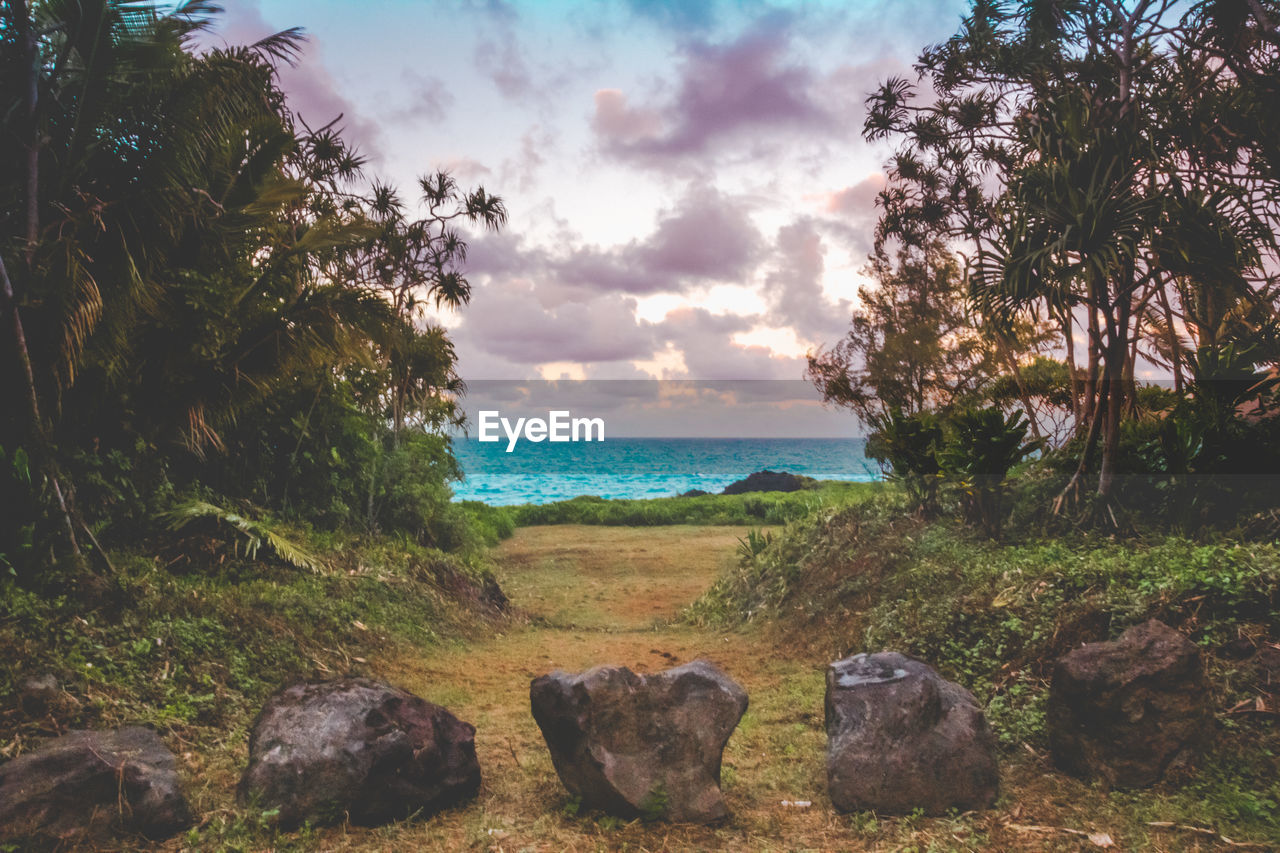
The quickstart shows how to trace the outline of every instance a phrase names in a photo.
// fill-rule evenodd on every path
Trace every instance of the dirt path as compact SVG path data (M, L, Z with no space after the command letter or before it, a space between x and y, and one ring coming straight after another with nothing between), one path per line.
M766 633L754 631L714 632L674 620L734 560L740 529L720 527L666 527L644 528L556 526L522 529L498 550L499 578L511 601L534 617L486 640L370 662L377 674L451 710L477 727L476 744L484 779L479 797L469 805L429 817L370 829L346 826L317 830L288 849L359 851L592 851L596 850L863 851L1073 851L1101 849L1073 827L1109 828L1113 804L1103 792L1053 773L1042 756L1008 763L1002 773L1003 797L994 810L941 818L906 817L881 821L870 815L836 815L826 794L822 710L824 661L799 658ZM732 816L715 828L620 820L596 813L579 813L557 777L528 705L529 681L554 669L581 670L602 663L624 664L641 673L659 670L700 657L713 661L748 690L751 704L726 748L721 782ZM1215 849L1197 836L1155 836L1111 848L1168 851ZM782 804L798 800L812 802L806 809Z
M499 579L514 604L541 618L501 636L463 647L443 649L425 658L401 658L378 667L389 680L445 706L477 726L477 751L484 775L483 791L473 804L424 820L370 830L348 828L318 838L324 848L372 850L685 850L846 849L852 841L847 820L832 814L824 798L821 670L808 664L784 659L752 633L713 633L670 621L705 589L733 558L741 529L720 527L633 528L558 526L522 529L498 551ZM624 664L641 673L658 670L701 657L712 660L747 688L752 703L724 755L723 788L734 817L714 828L623 822L598 814L577 814L553 768L527 703L530 679L557 668L576 671L601 663ZM808 810L781 806L783 800L812 800Z
M1219 843L1201 828L1197 795L1117 793L1065 777L1031 746L1002 753L1001 797L991 810L934 818L836 814L827 795L824 764L823 675L827 658L805 656L769 629L714 631L682 623L675 617L733 563L742 529L719 527L555 527L523 528L496 552L500 582L515 606L532 617L511 622L505 633L423 651L386 652L369 660L366 671L440 704L474 725L484 785L474 802L427 818L368 828L345 825L283 833L265 847L237 842L238 833L254 833L251 813L242 829L229 794L246 760L246 731L232 731L202 762L192 781L204 814L230 816L229 845L189 848L181 835L162 846L165 850L362 851L704 851L891 851L895 853L1097 851L1269 850L1264 844ZM529 707L530 680L558 668L576 672L598 664L623 664L641 673L659 670L700 657L713 661L748 690L750 705L723 754L722 787L731 815L714 827L623 821L597 813L580 812L559 781ZM189 765L202 759L190 751L181 756ZM808 808L783 804L809 800Z

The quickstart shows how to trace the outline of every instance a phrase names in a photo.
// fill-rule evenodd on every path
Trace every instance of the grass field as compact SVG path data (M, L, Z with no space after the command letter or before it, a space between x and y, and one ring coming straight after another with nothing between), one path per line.
M485 782L476 802L431 817L372 829L343 826L276 836L230 798L245 757L243 731L230 732L222 750L183 758L195 762L193 806L207 818L201 830L165 845L168 849L397 851L406 850L579 851L600 850L766 850L1001 851L1096 850L1104 834L1121 850L1186 851L1224 849L1270 849L1258 839L1232 838L1245 847L1230 847L1213 834L1149 825L1163 821L1192 826L1185 796L1175 802L1165 790L1113 795L1052 772L1043 751L1017 745L1002 756L1002 796L993 810L940 818L837 815L824 792L822 702L824 657L767 626L751 624L726 630L680 618L686 606L736 565L741 528L685 526L638 528L563 525L521 529L495 552L498 577L522 615L494 637L417 651L403 645L368 662L370 672L444 705L477 726L477 748ZM573 672L601 663L624 664L641 673L658 670L699 657L712 660L749 691L751 705L726 749L722 784L732 815L724 824L710 828L630 821L582 811L561 786L528 706L529 680L559 667ZM810 800L809 808L784 807L783 801Z

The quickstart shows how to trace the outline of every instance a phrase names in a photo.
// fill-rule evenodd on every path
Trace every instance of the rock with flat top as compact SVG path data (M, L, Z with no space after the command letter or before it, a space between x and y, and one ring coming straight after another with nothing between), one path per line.
M944 679L927 664L895 652L856 655L831 664L827 669L825 709L828 739L827 766L829 792L834 806L840 811L871 810L887 814L905 814L918 810L935 816L953 808L961 811L989 807L998 795L996 742L979 705L965 688Z

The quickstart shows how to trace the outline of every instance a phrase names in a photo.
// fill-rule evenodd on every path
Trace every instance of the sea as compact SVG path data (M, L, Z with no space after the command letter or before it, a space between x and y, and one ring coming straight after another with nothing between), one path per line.
M466 479L454 485L455 500L476 500L492 505L539 504L589 495L610 499L670 497L694 489L717 493L735 481L761 470L785 471L821 480L870 481L883 478L877 464L865 456L865 438L613 438L597 442L519 442L512 452L506 452L506 441L486 442L460 437L453 440L455 453Z

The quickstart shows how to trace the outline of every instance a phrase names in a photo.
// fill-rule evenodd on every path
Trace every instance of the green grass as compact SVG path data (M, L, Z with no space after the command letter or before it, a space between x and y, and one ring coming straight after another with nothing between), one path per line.
M505 508L517 526L562 524L616 525L620 526L701 525L721 525L784 524L810 515L865 499L883 490L884 484L822 481L816 486L792 492L771 492L648 499L606 499L590 496L538 505L528 504Z
M67 695L58 720L73 727L143 722L180 734L244 723L269 693L293 679L360 672L372 651L394 644L433 645L446 635L460 635L475 618L466 607L478 599L480 577L457 560L427 549L387 542L329 551L325 570L318 572L240 557L200 571L166 569L160 559L125 553L113 555L116 571L109 594L94 600L42 595L7 581L0 585L0 646L12 651L0 663L0 700L13 707L17 683L26 675L53 673ZM36 734L43 723L39 719L22 721L18 733Z
M1272 542L1196 541L1168 533L1122 541L1081 532L1040 541L993 542L946 520L927 523L906 516L901 497L889 492L874 500L815 516L785 528L759 553L740 552L736 566L684 613L691 623L722 629L751 622L773 622L783 636L832 660L859 652L892 649L923 659L976 694L1007 751L1046 751L1045 707L1053 661L1082 642L1113 638L1127 627L1153 617L1179 628L1201 646L1216 688L1219 739L1200 770L1189 782L1160 793L1160 813L1199 825L1208 820L1246 835L1280 838L1280 729L1271 715L1235 716L1225 710L1256 693L1245 667L1219 649L1243 636L1257 643L1280 639L1280 546ZM1131 809L1150 807L1150 799L1136 794Z

